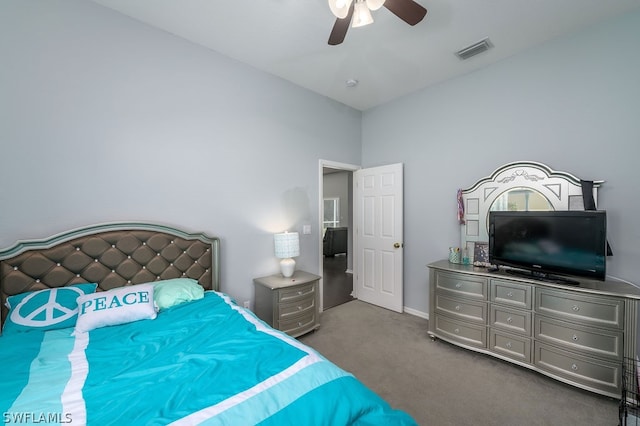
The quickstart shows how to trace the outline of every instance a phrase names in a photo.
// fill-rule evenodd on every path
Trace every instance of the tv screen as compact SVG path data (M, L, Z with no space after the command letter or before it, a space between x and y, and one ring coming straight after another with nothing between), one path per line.
M546 274L556 274L580 276L604 280L606 267L606 211L537 211L533 212L493 211L489 215L489 261L493 264L525 269L535 275L544 278Z

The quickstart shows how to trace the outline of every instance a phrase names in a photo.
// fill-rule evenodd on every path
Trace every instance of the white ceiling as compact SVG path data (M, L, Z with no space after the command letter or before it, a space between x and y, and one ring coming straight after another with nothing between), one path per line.
M324 0L91 0L114 10L240 61L357 109L365 110L434 84L472 71L559 36L640 7L640 0L416 0L429 11L424 20L412 28L384 8L373 13L375 22L369 26L349 29L344 44L329 47L327 40L335 20ZM458 59L453 53L488 36L495 47L489 51L465 61ZM346 87L347 79L356 79L360 83L355 87Z

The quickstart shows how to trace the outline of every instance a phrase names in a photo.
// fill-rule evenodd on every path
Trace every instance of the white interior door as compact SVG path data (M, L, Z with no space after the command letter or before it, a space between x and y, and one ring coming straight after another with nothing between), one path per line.
M403 312L403 163L358 170L354 172L354 223L355 227L354 246L354 288L358 299L398 312Z

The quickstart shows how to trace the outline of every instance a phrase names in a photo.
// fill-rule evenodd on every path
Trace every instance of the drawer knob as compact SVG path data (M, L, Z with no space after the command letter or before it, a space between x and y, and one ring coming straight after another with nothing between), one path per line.
M304 324L302 322L298 322L298 326L300 327Z
M507 295L510 299L511 298L513 297L513 293L512 292L508 292Z
M458 306L455 306L455 310L458 311L460 311L461 307L460 309L460 305L456 305Z
M303 309L302 306L297 306L297 308L299 311Z
M462 284L458 283L456 283L455 286L458 290L459 289L462 287Z
M578 366L574 363L573 365L572 363L571 369L575 371L579 370L578 369Z
M510 349L512 348L512 344L511 342L507 342L505 345L506 348Z
M455 328L457 329L454 329L454 332L457 334L459 334L460 331L459 328Z
M573 342L574 341L578 341L579 340L578 336L574 334L572 337Z
M513 322L513 318L512 317L508 317L506 321L507 321L507 323L511 324Z
M302 295L304 293L302 291L298 291L297 293L298 295Z
M576 305L575 304L572 308L573 311L578 312L580 309L580 307Z

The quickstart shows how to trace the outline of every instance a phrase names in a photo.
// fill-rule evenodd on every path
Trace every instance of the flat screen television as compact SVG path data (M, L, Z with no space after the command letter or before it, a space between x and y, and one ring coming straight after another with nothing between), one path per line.
M517 268L532 278L578 285L578 281L556 276L556 274L604 280L606 269L606 211L533 211L525 212L503 211L490 211L489 216L489 262L498 266L502 265ZM517 269L508 272L518 273Z

